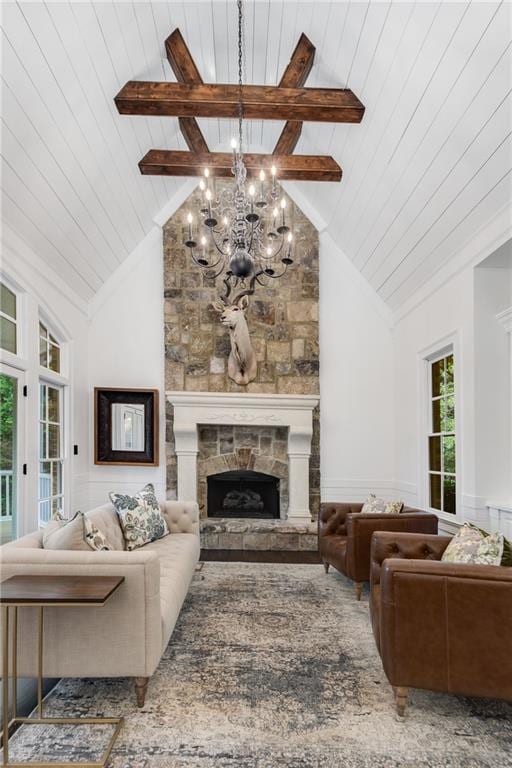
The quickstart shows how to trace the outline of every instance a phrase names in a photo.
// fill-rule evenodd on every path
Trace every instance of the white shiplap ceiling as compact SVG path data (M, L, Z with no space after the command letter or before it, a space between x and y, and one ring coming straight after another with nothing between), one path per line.
M317 46L316 61L307 85L351 87L367 108L362 125L305 125L297 152L332 154L345 171L341 184L300 184L300 190L325 220L328 232L379 294L395 310L498 212L511 202L511 6L507 3L477 2L470 3L292 2L277 0L246 1L246 82L276 84L302 31ZM140 176L137 163L149 148L186 148L174 118L121 117L114 108L113 97L128 79L175 80L165 58L164 39L178 25L206 82L236 82L236 2L230 1L186 2L8 2L2 4L2 183L4 220L83 297L89 300L153 226L153 219L184 181ZM246 127L251 147L271 151L283 124L255 120ZM199 121L210 147L228 146L234 127L231 121L203 120Z

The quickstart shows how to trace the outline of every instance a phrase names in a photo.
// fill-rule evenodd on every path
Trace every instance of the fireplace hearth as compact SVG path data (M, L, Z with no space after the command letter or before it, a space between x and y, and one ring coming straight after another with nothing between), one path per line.
M263 473L250 470L234 470L210 475L207 479L207 517L231 518L280 519L279 489L280 478Z

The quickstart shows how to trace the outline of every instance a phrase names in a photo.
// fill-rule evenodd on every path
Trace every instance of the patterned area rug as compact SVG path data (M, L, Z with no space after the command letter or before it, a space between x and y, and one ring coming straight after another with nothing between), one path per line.
M392 693L384 675L371 633L366 595L360 603L355 601L352 586L337 573L324 574L323 566L227 563L209 563L198 571L167 651L150 683L145 709L137 710L130 680L63 680L48 698L48 713L123 715L126 719L110 763L114 768L435 768L504 768L512 766L512 704L414 691L406 719L395 715ZM108 740L106 730L31 726L20 729L12 739L11 759L38 761L45 759L95 760Z

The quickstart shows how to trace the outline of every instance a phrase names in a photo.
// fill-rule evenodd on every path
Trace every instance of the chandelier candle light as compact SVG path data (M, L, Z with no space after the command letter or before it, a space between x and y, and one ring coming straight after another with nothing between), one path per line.
M243 103L242 99L243 73L243 25L242 0L238 0L238 61L239 91L238 120L239 138L230 140L233 156L232 172L234 176L234 184L216 194L210 169L204 168L204 178L200 179L201 201L199 212L187 214L188 234L184 244L190 251L193 262L215 279L222 275L228 296L232 288L246 288L249 280L248 294L253 294L256 282L262 286L270 285L270 280L281 278L293 262L292 255L293 235L286 219L286 197L279 199L276 165L271 165L269 182L264 169L259 171L259 185L256 180L247 187L247 171L244 161L242 144L243 132Z

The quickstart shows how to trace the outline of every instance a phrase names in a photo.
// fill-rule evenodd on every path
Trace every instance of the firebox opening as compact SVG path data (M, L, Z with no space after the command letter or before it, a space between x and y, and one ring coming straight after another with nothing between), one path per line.
M212 475L207 478L207 517L276 519L280 517L279 488L280 479L264 473L247 470L233 470Z

